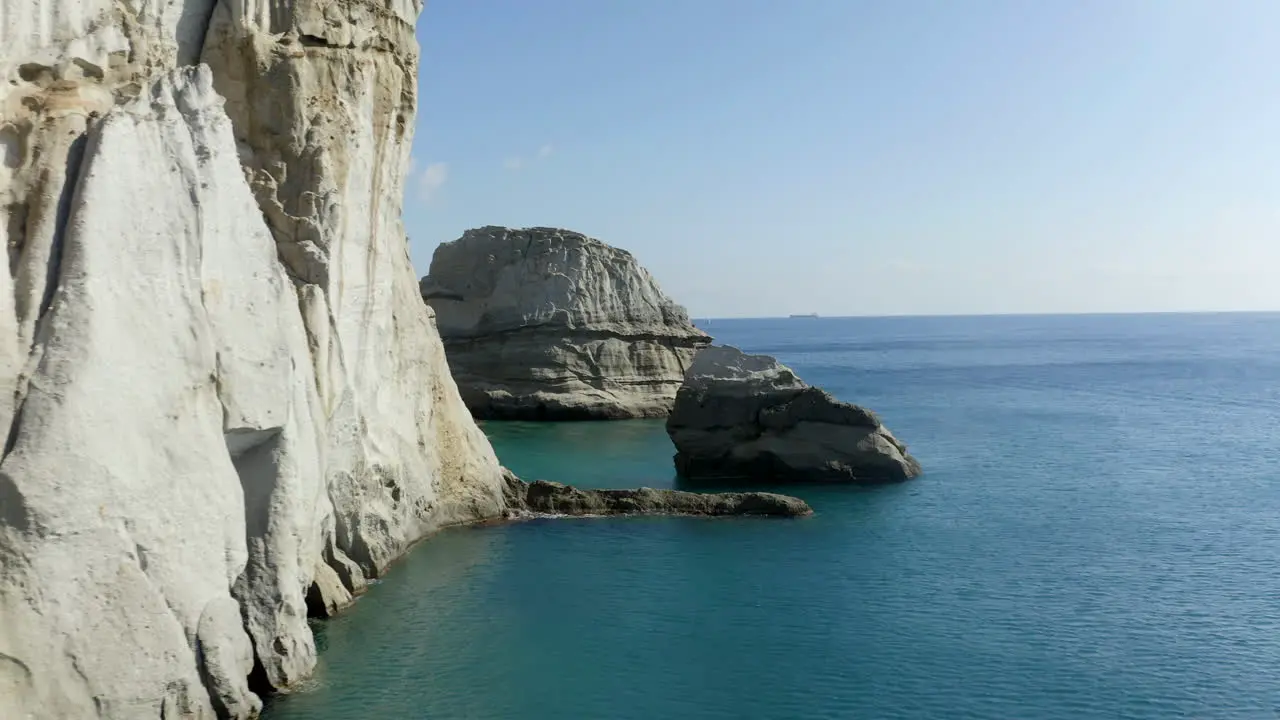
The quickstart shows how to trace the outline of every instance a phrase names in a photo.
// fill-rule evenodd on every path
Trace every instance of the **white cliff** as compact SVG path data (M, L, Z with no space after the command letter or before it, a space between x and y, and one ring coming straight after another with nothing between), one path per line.
M288 1L0 0L0 234L8 245L8 273L0 273L0 418L8 438L0 464L0 718L253 717L261 703L255 692L291 685L313 670L316 650L305 618L341 608L412 543L444 525L502 513L502 470L458 395L427 308L420 299L398 216L416 106L416 3L396 0Z
M711 339L691 324L686 310L664 294L651 274L630 253L576 232L547 228L511 229L491 226L467 231L460 239L437 246L428 276L420 282L424 299L435 310L452 371L468 407L477 417L509 419L610 419L666 416L695 353Z

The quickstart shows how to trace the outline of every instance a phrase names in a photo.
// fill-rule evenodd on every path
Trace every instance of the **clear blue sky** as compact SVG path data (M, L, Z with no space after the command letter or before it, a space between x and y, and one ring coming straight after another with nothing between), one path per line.
M419 118L405 216L418 274L426 273L434 247L473 226L490 225L570 227L632 251L696 317L764 316L813 311L831 315L1280 309L1280 0L970 0L429 0L417 32L423 48Z

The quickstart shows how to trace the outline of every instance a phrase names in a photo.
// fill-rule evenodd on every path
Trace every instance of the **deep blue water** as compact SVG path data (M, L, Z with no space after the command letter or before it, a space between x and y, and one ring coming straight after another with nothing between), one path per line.
M553 520L446 532L415 550L347 614L320 627L321 667L309 689L271 703L270 718L619 718L1280 718L1280 315L1124 316L747 320L701 323L721 342L776 355L809 381L875 409L922 462L927 474L911 483L875 489L791 487L817 509L808 520L687 519ZM659 422L565 425L489 424L498 455L518 474L596 486L671 485L671 449Z

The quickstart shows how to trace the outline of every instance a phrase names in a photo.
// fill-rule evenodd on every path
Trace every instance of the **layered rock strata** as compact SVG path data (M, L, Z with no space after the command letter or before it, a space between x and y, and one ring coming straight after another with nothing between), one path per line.
M800 517L812 515L812 508L801 499L778 494L761 492L701 493L652 488L591 490L577 488L560 483L541 480L526 482L508 474L505 490L509 512L573 516L673 515L696 516L757 516Z
M676 448L675 463L678 475L691 480L751 480L769 482L829 482L876 483L901 481L920 475L921 467L871 410L837 400L823 390L804 383L793 371L767 355L748 355L733 347L718 346L705 349L695 358L665 426Z
M411 0L186 0L152 4L125 0L0 0L0 231L9 249L0 279L0 419L8 436L0 468L0 718L247 718L259 711L260 693L292 684L312 671L316 654L306 615L337 611L414 542L443 525L503 515L502 471L448 375L442 345L418 292L399 218L416 106L417 49L412 27L422 3Z
M428 276L421 281L422 296L434 310L453 376L468 407L478 419L579 420L666 416L694 354L711 339L691 324L687 312L663 293L652 276L628 253L576 232L547 228L513 229L484 226L436 248Z

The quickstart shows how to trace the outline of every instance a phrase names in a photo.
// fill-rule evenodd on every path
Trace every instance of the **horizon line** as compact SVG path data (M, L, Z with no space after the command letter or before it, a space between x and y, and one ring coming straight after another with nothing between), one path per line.
M758 316L748 315L720 316L700 315L690 315L690 320L775 320L780 319L795 320L832 319L908 319L943 318L1035 317L1105 317L1183 315L1197 316L1202 315L1280 315L1280 309L1274 310L1162 310L1140 311L1093 311L1071 312L1003 312L981 313L912 313L825 315L821 313L795 316L791 315Z

